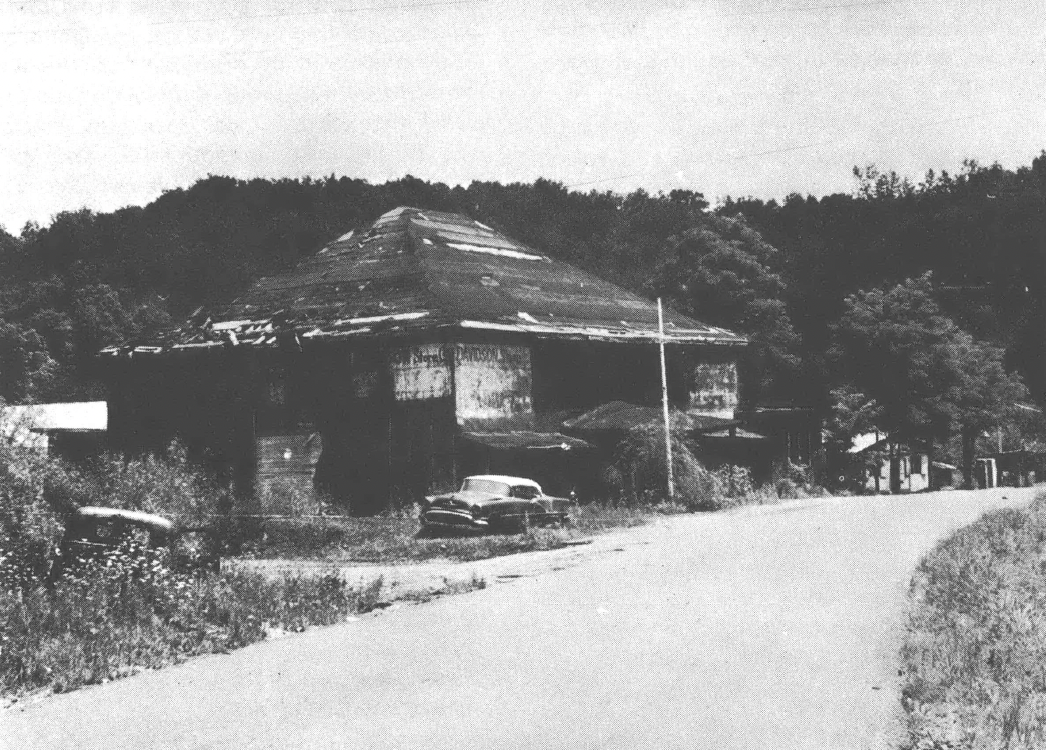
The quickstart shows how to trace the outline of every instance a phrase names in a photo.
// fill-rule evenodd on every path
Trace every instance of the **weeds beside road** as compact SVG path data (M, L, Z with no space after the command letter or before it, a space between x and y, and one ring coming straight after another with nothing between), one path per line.
M911 749L962 748L1041 748L1046 746L1046 495L1040 495L1029 508L995 511L949 538L923 560L912 582L912 611L902 654L905 683L903 697Z
M183 450L173 445L168 455L123 461L108 456L83 469L0 442L0 541L0 697L45 688L60 692L181 661L193 655L227 651L264 639L267 635L331 623L387 603L378 600L382 587L376 573L351 586L337 568L345 563L406 563L432 560L473 561L523 552L558 549L601 532L638 526L654 516L777 501L779 489L756 490L744 470L700 471L700 478L676 504L657 503L657 493L643 492L631 504L593 503L574 509L569 526L534 529L522 534L420 539L417 515L391 513L375 518L314 518L259 522L230 516L232 495L194 470ZM316 562L308 574L265 575L247 570L175 572L144 550L110 555L104 564L87 568L49 588L43 585L66 517L84 504L117 507L164 514L180 528L207 527L208 546L195 551L201 561L213 552L242 549L247 557L304 559ZM482 578L472 578L421 591L386 588L385 599L415 600L482 587Z
M429 538L419 536L420 524L415 514L391 514L367 518L350 518L346 517L272 520L264 522L261 538L245 546L246 556L263 559L321 559L333 564L350 563L398 563L445 559L464 562L523 552L555 549L576 540L609 530L639 526L655 515L682 512L675 506L613 506L594 503L572 510L570 524L561 527L533 528L521 534L448 536Z
M575 525L562 529L535 529L519 535L432 539L417 538L417 519L391 516L368 519L335 519L277 525L257 547L261 554L289 553L293 557L321 558L332 567L303 574L265 575L248 571L177 573L162 564L155 550L123 550L59 582L53 591L24 576L22 567L0 558L0 695L11 697L43 687L61 692L177 663L195 655L227 652L281 633L334 623L385 604L381 578L357 586L348 584L334 566L347 560L389 562L448 558L462 561L563 546L575 538L599 531L638 525L651 515L651 510L592 506L577 514ZM393 598L421 602L436 594L457 593L483 587L486 581L474 577L468 581L448 583L436 592L401 591Z
M337 574L303 577L287 575L275 580L246 572L191 574L175 574L148 551L121 551L59 582L53 591L41 586L0 591L0 695L13 696L34 689L47 688L61 692L176 663L197 654L222 653L262 640L274 632L299 631L313 625L326 625L375 608L382 586L380 579L361 587L351 587Z

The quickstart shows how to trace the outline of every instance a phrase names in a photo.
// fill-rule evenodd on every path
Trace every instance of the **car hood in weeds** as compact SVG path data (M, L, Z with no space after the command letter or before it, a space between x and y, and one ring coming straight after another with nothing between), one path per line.
M470 507L474 505L486 505L493 502L507 500L504 496L491 493L467 491L460 491L427 498L432 506L449 507Z
M426 507L434 509L444 509L466 511L479 511L484 515L493 512L512 514L561 513L568 511L571 501L567 499L542 496L533 499L513 498L488 493L474 492L457 492L428 498Z

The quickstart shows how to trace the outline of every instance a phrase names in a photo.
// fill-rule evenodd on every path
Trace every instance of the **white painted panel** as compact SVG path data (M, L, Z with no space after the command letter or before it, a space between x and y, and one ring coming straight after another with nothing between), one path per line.
M507 419L532 412L530 351L528 347L479 344L456 344L455 349L455 375L456 409L459 422L494 421Z
M445 348L442 344L427 344L399 348L392 350L390 360L395 398L400 401L419 400L446 397L451 394L450 377L450 368Z
M734 412L738 405L738 380L736 362L722 362L720 363L700 363L695 366L691 383L689 412L697 414L728 418L733 418Z

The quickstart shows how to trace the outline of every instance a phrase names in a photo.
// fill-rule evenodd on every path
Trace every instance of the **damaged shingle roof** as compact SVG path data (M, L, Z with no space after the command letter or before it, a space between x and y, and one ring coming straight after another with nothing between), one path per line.
M167 349L228 345L276 346L283 335L315 340L379 335L452 327L525 333L540 337L603 340L651 340L657 337L657 304L541 253L465 216L401 206L383 215L363 233L348 232L290 271L260 279L235 301L197 315L157 345L136 347L135 351L159 353ZM671 310L665 310L665 340L679 343L745 344L744 338L724 329L704 325Z

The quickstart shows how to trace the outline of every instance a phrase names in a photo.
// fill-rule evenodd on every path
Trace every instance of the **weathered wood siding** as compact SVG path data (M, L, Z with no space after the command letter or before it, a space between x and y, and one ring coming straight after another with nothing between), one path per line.
M313 483L316 464L322 451L322 442L318 433L262 436L256 438L256 491L262 513L273 514L296 514L316 512L317 508Z

